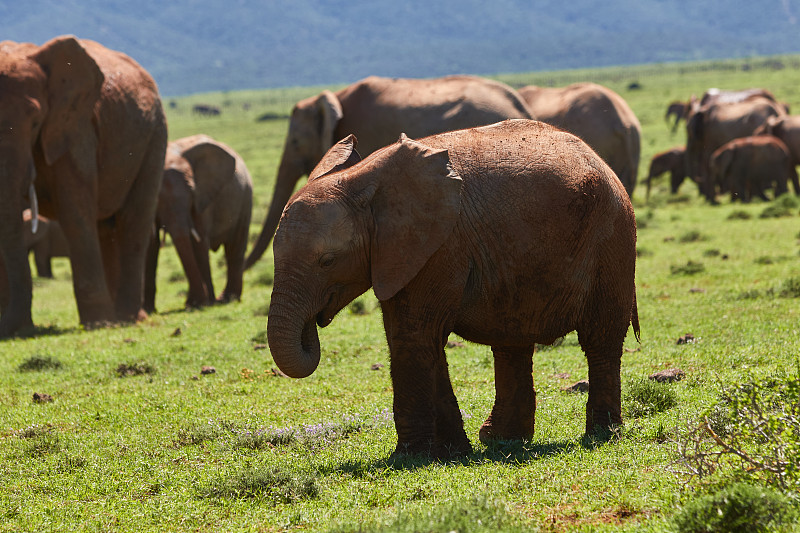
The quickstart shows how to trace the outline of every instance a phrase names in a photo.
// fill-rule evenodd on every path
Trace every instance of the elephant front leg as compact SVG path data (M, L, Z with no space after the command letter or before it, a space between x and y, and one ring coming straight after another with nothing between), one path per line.
M392 370L392 385L394 389L394 419L397 432L397 445L394 455L413 454L425 454L440 460L470 452L472 448L467 437L447 370L447 362L444 358L444 349L433 340L429 344L405 343L390 337L389 347L391 352ZM414 337L425 335L418 330Z
M480 428L479 437L484 444L494 440L529 439L533 437L536 400L532 372L533 347L510 348L506 347L492 347L495 363L495 385L496 391L495 402L490 415Z
M464 429L462 416L451 383L445 354L442 352L437 367L435 388L436 400L435 438L434 442L437 455L444 457L462 455L472 452L472 447Z

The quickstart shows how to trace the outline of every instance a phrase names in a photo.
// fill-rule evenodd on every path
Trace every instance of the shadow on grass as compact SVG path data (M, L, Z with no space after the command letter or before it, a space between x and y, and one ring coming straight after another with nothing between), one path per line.
M26 339L42 337L55 336L71 333L75 333L81 329L80 327L70 327L66 328L53 325L48 325L46 326L36 326L25 328L17 333L13 336L5 338L0 338L0 342L13 339Z
M616 439L615 435L611 434L602 436L582 437L576 440L568 440L548 442L537 442L526 440L501 441L492 442L484 448L466 455L445 460L423 455L393 455L387 458L370 461L346 461L330 468L325 473L344 473L357 477L361 477L389 470L397 471L414 470L436 464L459 466L466 466L487 463L521 464L571 452L578 449L593 450Z

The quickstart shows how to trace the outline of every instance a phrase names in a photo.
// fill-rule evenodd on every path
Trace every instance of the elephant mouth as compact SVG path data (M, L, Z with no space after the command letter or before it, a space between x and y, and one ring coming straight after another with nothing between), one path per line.
M337 300L336 295L336 291L331 291L327 299L326 303L316 317L316 323L320 328L324 328L330 324L340 309L340 307L335 304Z

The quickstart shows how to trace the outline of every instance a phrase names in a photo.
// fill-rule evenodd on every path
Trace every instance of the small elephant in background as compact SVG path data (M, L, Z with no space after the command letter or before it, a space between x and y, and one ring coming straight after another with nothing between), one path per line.
M688 173L685 147L674 147L674 148L658 153L651 160L648 175L646 179L646 198L649 199L653 179L665 173L670 172L670 192L675 195Z
M788 192L787 181L791 181L796 195L800 192L797 173L791 160L790 152L784 143L776 137L767 135L759 135L740 138L730 141L713 152L709 165L711 179L720 186L722 192L730 191L732 201L739 199L744 202L749 202L754 195L768 201L765 191L772 187L775 197Z
M171 236L189 283L186 307L197 307L215 303L215 297L209 261L209 250L217 250L224 244L227 267L227 283L217 302L227 302L240 299L242 291L244 259L252 211L252 179L242 158L232 149L206 135L200 134L169 142L164 166L162 187L158 199L156 222L148 253L145 281L145 310L155 311L156 276L159 248L158 230L162 228Z
M69 246L60 224L41 215L37 215L37 226L35 234L33 230L33 216L30 209L24 209L23 214L23 229L24 235L23 240L26 250L33 251L38 277L53 278L51 263L52 257L69 257Z

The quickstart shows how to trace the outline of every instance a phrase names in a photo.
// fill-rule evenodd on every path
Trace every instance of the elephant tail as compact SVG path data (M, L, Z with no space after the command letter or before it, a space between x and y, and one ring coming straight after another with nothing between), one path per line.
M630 322L633 328L634 334L637 342L641 343L641 335L639 322L637 301L636 297L636 293L634 289L634 296L633 303L631 311L631 318Z

